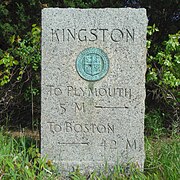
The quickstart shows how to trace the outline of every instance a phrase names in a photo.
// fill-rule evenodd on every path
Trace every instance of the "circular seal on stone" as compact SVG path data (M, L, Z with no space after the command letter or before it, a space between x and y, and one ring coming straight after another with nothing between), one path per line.
M109 61L108 57L105 52L101 49L97 48L86 48L88 49L84 49L78 56L76 60L76 69L79 75L84 79L90 81L96 81L101 79L107 74L109 67Z

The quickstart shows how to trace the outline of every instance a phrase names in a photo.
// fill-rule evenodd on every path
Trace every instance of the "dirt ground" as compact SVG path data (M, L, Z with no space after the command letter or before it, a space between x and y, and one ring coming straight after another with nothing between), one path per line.
M12 130L8 131L8 134L12 135L14 137L20 137L24 136L29 137L35 140L40 140L40 132L37 130L33 131L28 129L21 129L23 130L16 131Z

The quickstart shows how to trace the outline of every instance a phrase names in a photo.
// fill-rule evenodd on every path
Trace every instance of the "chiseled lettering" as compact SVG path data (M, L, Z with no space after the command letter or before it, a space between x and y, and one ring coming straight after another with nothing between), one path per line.
M66 132L72 132L72 123L70 122L65 121L67 122L65 122Z
M133 140L133 142L130 142L129 138L128 140L127 138L126 149L130 148L131 149L136 149L136 140Z
M100 133L105 133L106 132L106 128L103 124L99 124L97 127L97 131Z
M115 88L117 89L119 93L119 97L122 97L123 95L123 88Z
M62 94L62 90L59 88L55 88L54 90L54 94L57 96L61 95Z
M48 85L46 86L50 88L48 92L49 92L51 97L53 94L53 87L55 86L51 85Z
M100 88L99 91L99 95L102 96L106 96L107 94L107 90L104 88Z
M87 36L86 36L86 29L80 29L78 33L78 38L80 41L87 41ZM84 35L82 36L82 32L85 32L83 33ZM83 38L82 38L83 37Z
M85 123L78 123L80 122L75 123L74 121L65 121L65 122L60 124L53 122L47 122L50 130L53 133L63 133L61 132L70 133L94 133L98 134L107 133L114 133L114 125L109 123L105 124ZM129 143L131 148L132 145Z
M89 126L90 125L86 124L84 126L84 132L89 132Z
M72 86L67 86L68 96L70 96L70 92L72 92L73 88Z
M114 133L114 125L112 125L108 123L107 126L107 132L110 133L110 132Z
M115 88L111 89L113 88L108 88L108 95L111 97L115 95Z
M54 41L54 34L55 36L57 41L59 42L60 41L59 38L57 31L59 31L59 29L53 30L55 29L51 29L52 35L52 41Z
M53 128L54 122L47 122L48 125L49 123L50 131L54 133Z
M88 88L88 96L98 96L97 88Z
M54 124L54 130L55 132L59 132L62 131L62 127L60 125L56 124Z
M80 124L75 124L74 127L75 132L82 132L82 125Z
M74 89L74 95L77 96L81 96L81 95L79 91L79 89L75 88Z
M71 38L73 38L75 40L75 35L76 35L75 29L73 29L72 31L70 29L67 29L67 32L68 32L68 41L70 41L70 36L71 36ZM72 32L73 31L73 32Z
M96 124L91 124L93 134L95 132L95 128Z
M89 39L89 41L96 41L98 39L97 34L97 29L91 29L90 32L91 35L93 35L94 39Z
M81 93L82 91L82 96L85 96L85 92L81 86L80 89Z
M63 114L66 112L66 106L65 108L66 104L64 103L60 103L59 101L59 109L62 115Z
M110 149L117 149L117 141L115 140L111 140L110 143Z
M63 32L62 38L63 36L63 43L65 40L65 29L62 29L62 34Z
M131 99L131 89L126 89L125 87L125 97L129 97L127 98Z
M102 31L102 39L104 43L105 40L105 31L108 31L108 29L100 29L98 30Z
M118 29L120 28L110 29L103 28L97 29L96 28L90 29L83 28L79 29L74 29L67 28L63 29L51 29L51 40L54 42L58 42L62 41L63 42L68 41L66 42L75 41L85 42L89 41L93 42L99 40L104 42L110 40L116 43L123 41L126 42L134 42L135 38L135 31L133 28L129 29Z
M124 36L124 32L123 34L122 30L118 29L113 29L111 33L111 37L112 41L117 42L121 41L123 38Z
M54 85L46 85L47 89L47 93L50 95L60 96L61 95L64 93L68 96L75 97L75 96L82 97L96 97L100 96L105 97L103 96L110 97L119 97L131 99L132 97L132 89L128 88L110 87L103 88L103 87L96 88L96 87L91 88L87 87L74 87L69 85L64 88L60 87L54 87Z
M85 102L81 103L81 105L77 105L79 104L75 102L75 112L80 111L85 112L85 107L84 103Z
M126 35L127 35L126 42L128 42L129 36L134 42L134 30L133 28L131 33L127 28L126 31L127 32Z

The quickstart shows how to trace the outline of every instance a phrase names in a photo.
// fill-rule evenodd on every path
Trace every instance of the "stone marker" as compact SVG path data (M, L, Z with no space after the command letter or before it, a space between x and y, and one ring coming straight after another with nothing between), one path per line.
M119 9L72 9L48 8L42 10L42 67L41 134L41 151L42 155L48 155L48 159L52 159L59 167L61 171L70 171L78 166L80 169L89 171L95 169L102 168L106 162L111 166L121 163L128 163L133 162L143 169L144 160L145 156L144 151L144 139L145 83L146 61L146 37L147 19L145 9L133 9L129 8Z

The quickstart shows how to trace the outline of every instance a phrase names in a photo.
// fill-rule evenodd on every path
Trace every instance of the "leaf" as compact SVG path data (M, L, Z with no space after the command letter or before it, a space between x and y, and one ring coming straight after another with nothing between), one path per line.
M36 24L33 24L32 27L36 27Z
M19 44L21 40L21 39L19 35L18 35L16 40Z
M14 59L13 64L18 65L19 63L16 59L15 61Z
M171 62L166 59L164 62L164 66L165 65L169 67L172 65Z
M10 43L13 44L15 40L15 35L14 35L10 37Z
M1 58L0 63L0 65L4 64L3 60Z

